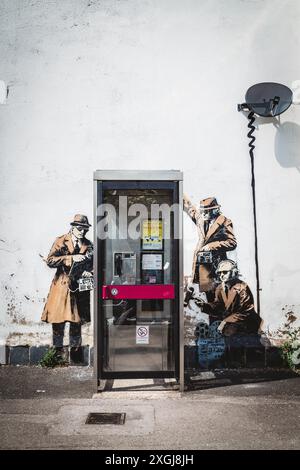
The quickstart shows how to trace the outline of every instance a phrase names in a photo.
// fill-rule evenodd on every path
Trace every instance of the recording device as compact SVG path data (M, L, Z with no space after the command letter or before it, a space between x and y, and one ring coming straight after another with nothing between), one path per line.
M91 277L81 278L78 281L79 286L79 290L80 292L84 291L88 291L93 289L94 287L94 280L92 276Z
M81 292L84 291L88 291L93 289L94 287L94 281L93 276L88 276L90 277L80 277L77 282L78 282L79 291ZM85 270L89 272L92 270L93 254L93 248L89 246L86 253L86 257L82 267Z
M201 264L210 264L213 262L213 258L212 253L211 251L202 251L204 252L200 252L197 256L197 262Z
M80 262L73 262L70 272L69 271L70 284L69 286L71 291L75 291L78 289L80 292L94 289L93 288L93 276L87 277L82 276L85 271L90 272L93 270L93 247L89 246L84 256L84 260Z

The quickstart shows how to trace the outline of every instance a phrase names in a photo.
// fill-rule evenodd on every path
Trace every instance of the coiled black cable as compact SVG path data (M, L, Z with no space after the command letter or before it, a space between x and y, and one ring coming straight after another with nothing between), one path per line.
M254 161L254 151L255 147L254 143L256 139L253 134L255 130L255 126L253 125L255 121L255 115L253 111L250 111L248 115L249 122L247 126L250 130L246 136L250 139L249 146L249 151L251 163L251 185L252 189L253 209L254 228L255 248L255 254L256 276L257 303L257 313L260 314L260 284L259 275L258 252L258 247L257 226L256 203L255 184Z
M249 154L250 152L250 157L252 158L254 157L253 152L255 148L255 147L254 143L256 139L254 135L253 134L255 130L255 126L253 125L255 121L255 115L253 111L250 111L248 115L249 122L247 127L250 129L250 130L247 135L248 138L251 139L248 145L249 145L250 149Z

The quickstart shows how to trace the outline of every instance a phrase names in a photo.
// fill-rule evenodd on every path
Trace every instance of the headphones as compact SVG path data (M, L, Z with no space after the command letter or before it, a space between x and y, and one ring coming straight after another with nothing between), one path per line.
M230 259L225 259L227 260L222 260L218 265L217 270L216 268L216 273L219 274L222 270L221 268L222 264L230 264L230 266L231 278L235 278L238 276L239 272L237 265L237 263ZM230 269L226 270L229 271L229 270Z

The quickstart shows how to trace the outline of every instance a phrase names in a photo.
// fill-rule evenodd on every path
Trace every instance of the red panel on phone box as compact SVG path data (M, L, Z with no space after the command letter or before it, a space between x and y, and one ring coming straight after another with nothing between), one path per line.
M102 285L102 298L105 299L175 299L175 286L172 284L157 284L155 285Z

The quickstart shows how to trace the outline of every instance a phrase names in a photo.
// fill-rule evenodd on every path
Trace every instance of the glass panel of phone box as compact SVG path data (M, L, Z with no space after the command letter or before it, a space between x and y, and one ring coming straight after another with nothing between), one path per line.
M113 205L116 211L117 239L109 238L105 239L104 260L102 260L104 285L140 285L173 284L172 257L173 217L158 217L151 220L151 204L163 204L172 205L172 191L163 189L151 190L104 190L104 203ZM174 301L158 299L145 300L125 299L119 300L103 300L105 337L105 359L104 370L111 371L157 371L174 370L172 309ZM147 209L147 213L142 214L136 233L136 237L118 238L119 230L119 208L120 196L127 196L127 210L134 204L143 204ZM134 221L139 214L132 211L134 215L128 216L127 227ZM170 233L169 240L163 236Z

